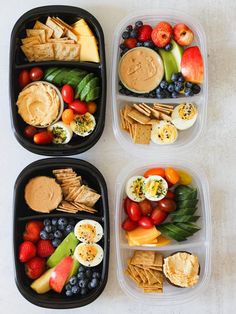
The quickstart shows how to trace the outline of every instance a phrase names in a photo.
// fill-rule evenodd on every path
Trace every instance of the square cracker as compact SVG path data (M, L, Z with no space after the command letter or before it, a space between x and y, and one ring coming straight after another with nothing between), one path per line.
M54 60L54 55L53 44L46 43L46 44L35 45L33 46L34 56L35 61L43 61Z
M27 37L38 36L40 36L41 42L42 43L46 43L46 34L44 29L26 29L26 31Z
M128 114L129 117L138 122L141 124L147 124L150 120L150 118L145 115L141 113L137 110L136 109L132 109Z
M149 144L151 139L151 133L152 127L151 125L147 125L135 124L134 127L134 132L133 139L135 144Z
M124 108L123 114L124 112L124 118L128 123L132 124L136 123L128 114L132 111L132 107L130 105L126 104Z
M27 44L21 45L21 49L27 58L29 62L31 62L35 60L34 57L34 48L33 50L34 45L32 45L32 42Z
M86 186L84 185L83 184L80 188L80 192L76 199L74 200L77 202L85 205L89 207L93 207L100 197L101 195L93 191Z
M41 43L41 39L40 36L31 36L33 37L28 37L21 39L23 45L26 44L31 43L32 45L36 44L40 44Z
M153 265L155 258L155 252L153 251L148 251L136 250L134 253L133 257L131 259L130 263L133 265L144 265L148 266Z
M79 61L80 57L80 45L78 44L68 44L61 42L59 43L53 43L54 50L55 56L55 60L76 61Z
M47 19L46 23L46 27L47 26L53 30L53 32L52 37L55 38L61 38L64 34L64 28L63 28L57 23L49 16Z
M41 29L45 30L46 37L46 41L48 41L49 37L50 39L53 33L53 29L52 29L46 25L37 20L35 23L34 27L32 28L35 29Z

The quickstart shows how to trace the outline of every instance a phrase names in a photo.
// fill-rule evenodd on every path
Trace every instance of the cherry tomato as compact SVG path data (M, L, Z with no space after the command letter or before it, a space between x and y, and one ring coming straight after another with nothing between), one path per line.
M131 205L132 201L132 200L127 197L124 199L124 205L123 203L125 213L128 214L128 212L127 208Z
M158 206L158 201L151 201L151 203L152 209Z
M73 111L80 115L82 115L88 112L88 108L85 102L78 100L76 100L71 103L69 103L69 108L72 109L73 109Z
M33 67L30 71L30 79L33 81L38 81L42 79L43 75L43 70L39 67Z
M171 168L167 168L166 170L165 168L165 176L168 182L172 183L173 185L177 183L178 182L180 178L178 173L175 169Z
M74 117L74 113L72 109L65 109L62 114L62 120L65 124L69 124L73 121Z
M18 80L20 87L23 88L31 82L29 71L26 70L22 70L19 75Z
M138 222L139 226L144 227L142 228L148 229L153 227L153 222L151 218L144 216L142 217L138 220Z
M97 110L97 106L95 102L89 102L88 104L87 102L88 111L89 113L94 114Z
M29 125L25 127L24 131L24 135L29 138L33 138L34 136L37 132L37 129L33 126Z
M61 91L62 97L64 101L64 102L68 103L68 104L73 102L74 100L74 92L73 87L67 84L63 86Z
M138 227L138 223L136 221L132 221L130 218L127 218L123 221L122 226L123 230L127 231L131 231Z
M130 219L134 221L138 221L140 219L141 215L141 209L138 203L134 202L131 202L127 208L127 213Z
M139 201L139 205L141 209L142 215L146 216L151 214L152 210L151 202L147 200L144 200L140 202Z
M35 134L33 139L36 144L40 145L44 144L48 144L52 142L53 138L53 136L52 132L46 131L42 131L44 132L40 132L36 134Z
M144 173L144 177L146 177L146 178L152 175L158 175L164 178L165 178L165 170L162 168L153 168L148 170Z
M177 174L178 173L180 177L179 184L188 185L192 183L192 178L190 174L183 170L177 170Z
M165 197L165 198L170 199L174 199L175 198L175 194L171 191L167 191L167 193Z
M162 210L158 207L157 207L152 211L151 218L152 220L154 225L156 225L160 224L167 218L168 214L168 213Z
M168 213L176 210L176 204L174 200L165 198L161 200L160 200L158 204L159 208L164 211Z

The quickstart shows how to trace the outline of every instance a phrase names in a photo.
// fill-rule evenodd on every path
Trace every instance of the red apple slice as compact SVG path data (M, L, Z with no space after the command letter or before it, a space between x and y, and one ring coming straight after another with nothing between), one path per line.
M66 256L57 266L56 264L55 268L50 277L49 284L51 288L55 291L59 293L61 292L69 276L73 266L73 258L70 256Z
M203 65L203 61L199 47L195 46L194 47L190 47L184 50L184 52L181 61L181 71L186 81L189 81L194 83L198 83L198 84L203 82L203 74L204 70Z

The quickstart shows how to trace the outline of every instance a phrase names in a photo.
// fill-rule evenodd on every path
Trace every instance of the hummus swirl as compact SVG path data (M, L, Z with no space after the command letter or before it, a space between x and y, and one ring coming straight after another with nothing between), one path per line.
M120 62L119 67L119 76L121 81L124 85L128 89L137 93L146 93L151 91L157 87L161 81L163 77L164 73L164 69L162 60L158 53L149 48L142 47L138 47L130 50L123 56Z
M29 125L46 127L54 122L58 116L60 107L60 100L58 95L56 89L46 83L36 82L22 90L19 95L17 100L18 112L24 121Z

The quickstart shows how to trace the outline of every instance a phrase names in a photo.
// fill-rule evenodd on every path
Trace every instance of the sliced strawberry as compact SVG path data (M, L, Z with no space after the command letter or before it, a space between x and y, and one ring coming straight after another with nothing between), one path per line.
M35 243L36 242L40 239L40 233L44 226L42 222L40 221L29 221L26 225L24 234L23 235L23 239L26 241L30 241Z
M151 39L152 27L149 25L142 25L142 26L138 28L138 41L144 42L149 40Z
M137 39L135 38L129 38L124 41L125 46L129 49L135 48L137 44Z
M29 241L24 241L26 242L21 243L19 247L19 253L18 257L20 261L24 263L28 261L33 258L36 254L36 247L33 243Z
M170 41L172 36L172 31L173 33L172 27L169 23L165 22L161 22L157 24L157 25L153 30L151 36L152 40L156 46L162 48L166 46Z
M41 257L49 257L55 250L55 249L52 245L51 241L49 240L39 240L37 244L37 255Z
M37 279L39 277L44 273L45 269L46 260L43 258L39 257L35 256L37 257L34 257L29 261L25 264L25 268L26 274L29 278L33 279Z

